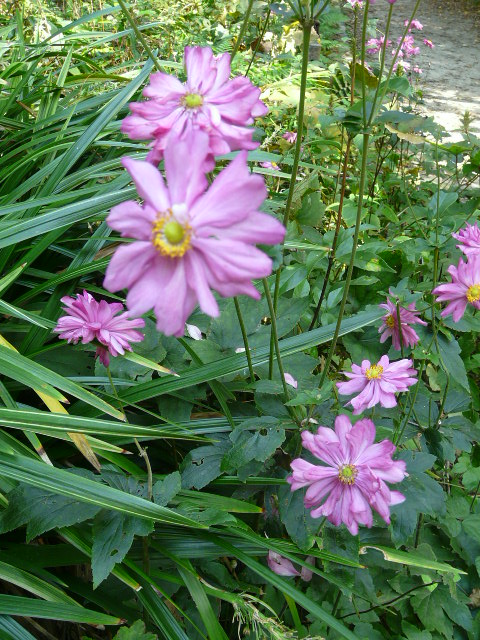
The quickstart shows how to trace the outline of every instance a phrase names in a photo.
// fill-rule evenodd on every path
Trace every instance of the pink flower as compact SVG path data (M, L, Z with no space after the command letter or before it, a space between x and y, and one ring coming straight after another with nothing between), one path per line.
M393 347L398 351L401 350L401 339L405 347L412 347L418 343L419 339L418 335L410 325L419 324L426 326L427 323L417 317L420 312L416 310L415 303L409 304L408 308L400 307L400 314L401 336L398 318L397 305L387 298L386 303L378 305L389 312L382 318L383 322L378 331L382 334L379 342L384 343L391 335Z
M384 45L385 40L384 36L377 38L372 38L367 41L366 46L366 50L368 54L372 55L377 53L381 51ZM387 47L391 45L391 41L387 40Z
M266 161L259 164L264 168L270 169L272 170L279 171L281 170L279 166L276 162L272 161Z
M451 235L461 243L456 247L461 250L467 256L480 254L480 229L477 222L473 225L467 224L465 228L460 229L457 233Z
M425 45L430 48L433 49L435 45L434 45L432 41L428 39L424 39L423 41L424 45Z
M200 128L209 134L209 148L212 154L225 154L232 150L257 148L258 143L252 140L254 118L265 114L269 110L259 98L261 90L254 86L247 77L241 76L230 79L230 54L225 53L215 58L210 47L185 47L185 62L187 80L184 85L176 77L160 72L152 74L149 85L142 91L149 101L129 103L132 115L126 117L122 124L122 131L133 139L154 140L153 149L147 159L155 163L162 159L168 135L172 133L175 138L182 137L193 128ZM213 168L212 158L209 156L209 169Z
M126 312L115 315L124 310L122 303L108 303L104 300L97 301L85 290L83 294L79 294L74 298L67 296L61 298L66 314L60 317L57 325L52 331L59 333L59 339L66 339L68 343L77 344L80 339L83 345L95 340L105 346L97 346L96 354L104 366L109 366L109 352L112 356L123 355L126 350L131 351L130 342L141 342L144 338L143 334L134 329L145 326L144 319L129 319Z
M353 8L357 7L362 8L363 6L363 0L347 0L347 1L351 6Z
M124 244L117 249L107 269L104 285L110 292L128 288L127 307L133 315L141 315L153 307L157 318L157 328L167 335L182 336L186 320L198 303L204 313L216 317L220 311L211 289L226 297L245 294L258 300L261 296L250 280L270 275L273 261L254 244L275 244L284 239L285 229L275 218L257 210L267 195L263 178L249 172L244 150L216 177L209 189L204 170L204 162L209 152L209 137L199 129L168 145L165 151L165 169L168 182L166 186L160 172L148 162L125 158L121 161L131 175L143 202L128 201L113 207L107 219L108 224L124 237L134 238L135 242Z
M451 314L454 322L457 322L463 317L468 303L472 304L475 309L480 309L480 254L469 254L466 263L460 258L457 268L452 264L448 269L453 282L440 285L435 288L432 293L437 296L437 301L441 302L448 301L449 303L445 309L441 313L442 318Z
M296 389L297 389L298 385L298 382L290 373L286 372L285 371L284 376L285 382L289 385Z
M411 359L403 359L390 363L388 356L384 355L376 365L367 360L363 360L361 366L352 363L352 372L343 372L350 380L346 382L338 382L337 386L340 394L345 395L361 392L355 397L346 404L351 404L354 409L353 414L357 415L379 403L384 407L389 408L398 405L394 393L406 391L409 387L418 381L414 378L417 374Z
M286 131L282 136L287 142L294 145L297 139L297 134L296 132Z
M325 427L319 427L315 435L308 431L302 431L302 442L304 447L326 465L314 465L299 457L291 462L293 473L287 479L293 491L303 487L308 487L304 500L306 508L313 508L310 515L314 518L324 516L337 527L343 522L353 536L357 534L359 523L371 528L373 521L371 508L375 509L388 525L390 521L390 506L403 502L406 498L397 491L390 490L386 483L401 482L406 475L405 462L391 460L396 447L388 439L374 445L375 433L375 424L369 419L360 419L353 427L347 416L341 415L335 419L335 430Z
M310 569L303 567L300 572L296 569L290 560L273 551L269 550L267 558L267 564L272 571L278 575L289 577L296 576L294 577L300 576L304 581L308 582L312 579L313 573ZM314 557L308 556L305 561L314 565Z
M423 73L423 71L420 67L416 66L411 70L415 73L419 75Z
M423 30L423 25L419 20L415 19L411 22L409 29L409 31L415 29L419 30ZM404 26L408 26L409 22L408 18L404 22Z

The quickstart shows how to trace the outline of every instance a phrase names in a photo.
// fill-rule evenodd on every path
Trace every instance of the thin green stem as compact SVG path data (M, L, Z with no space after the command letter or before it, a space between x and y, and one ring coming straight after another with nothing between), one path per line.
M358 241L360 228L367 169L368 149L370 134L364 132L363 137L362 159L356 219L352 250L346 276L345 285L334 335L329 350L319 385L320 389L322 387L329 369L337 342L348 296L352 276Z
M267 15L261 32L258 38L257 37L257 42L250 61L244 76L247 76L254 61L261 43L265 34L270 19L271 13L270 2L267 8Z
M145 50L152 61L157 70L162 71L162 68L158 61L157 57L153 52L137 25L133 16L127 7L123 0L117 0L122 10L131 26L135 34L138 39L142 44Z
M361 84L362 96L363 117L364 125L365 126L367 121L366 100L365 68L366 37L368 24L368 14L370 2L366 0L363 19L362 33L361 52L362 80Z
M396 301L397 319L399 334L400 342L401 354L402 360L404 357L403 333L401 318L401 309L400 304L398 298Z
M420 386L421 377L422 375L425 362L423 359L418 374L418 381L415 387L413 398L411 400L410 407L408 413L405 418L403 425L399 430L398 435L394 435L393 441L395 445L398 445L402 437L411 415L414 407Z
M380 68L378 76L378 82L375 93L372 105L372 114L375 110L375 109L382 80L384 68L385 68L386 51L388 43L388 38L390 27L393 10L393 4L390 4L384 36L384 40L381 53L381 57Z
M247 28L253 4L253 0L249 0L242 25L231 55L231 62L237 53L245 35Z
M254 383L255 381L255 377L251 357L249 345L248 338L244 321L240 306L237 297L233 298L238 319L242 335L250 376L251 382Z
M297 176L302 144L306 88L307 84L309 53L309 47L312 24L310 20L303 22L302 59L300 93L297 120L297 135L289 189L286 202L283 223L285 227L287 226L293 199ZM273 302L275 314L277 309L278 305L281 272L285 250L283 245L282 256L282 262L276 272ZM269 364L269 377L272 378L273 372L274 342L273 336L271 334Z
M289 394L287 384L285 378L285 374L279 345L275 311L274 308L269 286L267 279L264 277L263 282L265 294L270 313L271 319L272 335L273 335L276 358L286 401L289 399Z
M382 83L383 87L382 93L380 95L380 100L378 101L378 105L381 106L387 91L389 82L394 70L396 62L400 53L402 45L409 30L411 24L415 16L420 4L421 0L417 0L410 18L406 26L398 45L393 58L386 80ZM372 108L370 116L368 122L368 126L370 126L376 114L376 109ZM377 103L377 99L375 102Z

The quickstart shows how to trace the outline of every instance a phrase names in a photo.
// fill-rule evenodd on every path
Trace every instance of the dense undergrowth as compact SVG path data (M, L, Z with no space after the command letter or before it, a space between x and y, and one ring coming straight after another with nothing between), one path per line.
M449 280L447 268L463 256L451 234L479 219L480 142L464 127L463 142L447 143L433 120L417 114L418 87L413 70L391 67L396 60L381 44L369 55L364 42L385 32L385 24L362 23L364 9L334 2L321 5L257 2L138 2L125 12L121 6L67 0L55 3L8 3L0 28L0 639L58 638L135 640L262 639L474 640L480 636L480 508L479 381L477 281L471 283L466 313L455 322L431 291ZM104 288L105 271L123 239L105 222L111 207L138 197L120 158L145 159L149 143L129 139L119 128L156 67L184 79L183 46L211 46L216 54L234 50L233 75L248 75L270 110L255 121L258 147L247 154L251 172L265 178L269 195L261 210L288 224L284 246L261 246L273 260L273 274L255 283L262 299L217 297L220 315L214 319L195 309L183 337L165 336L156 329L154 312L145 313L144 340L106 366L95 357L95 344L68 344L53 332L62 313L62 298L87 291L96 299L125 302L125 290L114 294ZM291 460L302 455L301 432L332 425L339 414L356 419L337 385L356 363L378 363L385 354L393 361L412 358L416 378L395 406L366 408L361 417L374 420L377 440L392 440L409 475L393 486L406 500L392 507L389 527L378 515L355 535L323 517L311 518L302 490L290 491ZM388 294L393 303L390 318L414 302L424 324L414 326L419 339L397 350L378 335ZM234 152L218 157L209 181L235 156ZM385 2L385 15L403 9Z

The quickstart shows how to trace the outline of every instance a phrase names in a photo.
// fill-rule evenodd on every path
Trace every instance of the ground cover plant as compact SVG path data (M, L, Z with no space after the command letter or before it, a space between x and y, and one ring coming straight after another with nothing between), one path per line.
M372 20L370 0L265 2L83 3L7 3L0 27L0 637L139 640L262 639L474 640L480 636L480 490L478 311L480 307L480 144L465 121L460 142L446 142L440 126L420 113L422 49L436 46L414 12L403 15L401 2L377 0L382 18ZM390 31L394 12L402 14L403 35Z

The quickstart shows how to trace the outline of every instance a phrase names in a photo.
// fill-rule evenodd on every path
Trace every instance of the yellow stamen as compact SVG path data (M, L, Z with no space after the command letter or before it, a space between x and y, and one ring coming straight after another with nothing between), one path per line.
M162 255L174 258L182 257L191 247L191 227L187 223L183 224L174 219L171 210L165 214L161 213L153 225L152 230L152 242L155 247Z
M383 372L383 367L377 364L370 367L365 371L365 375L369 380L376 379L380 379Z
M339 467L338 476L339 480L344 484L351 485L355 483L356 478L358 474L358 471L355 465L351 464L346 464Z
M471 303L478 302L480 299L480 284L474 284L467 289L466 295L468 302Z
M393 328L395 324L395 321L393 315L388 315L385 319L385 323L388 327Z
M202 106L204 101L202 95L193 93L188 93L183 96L182 100L182 104L186 107L191 109L198 108Z

